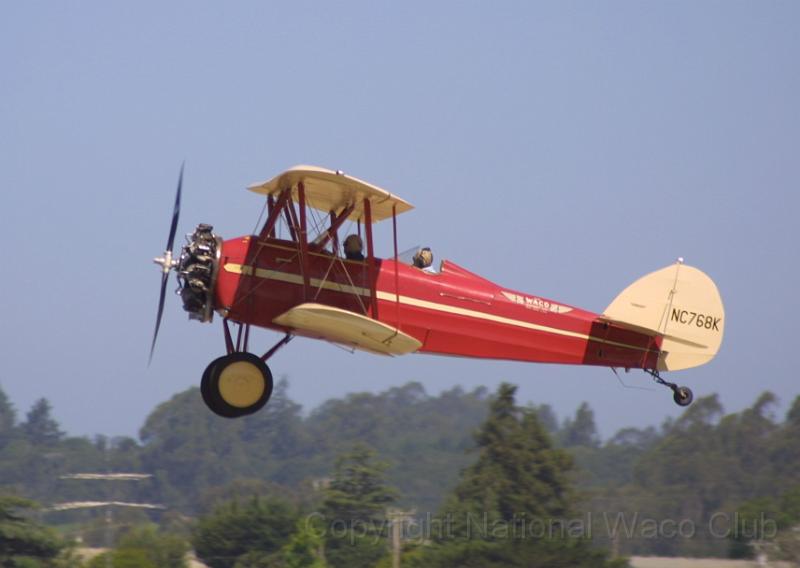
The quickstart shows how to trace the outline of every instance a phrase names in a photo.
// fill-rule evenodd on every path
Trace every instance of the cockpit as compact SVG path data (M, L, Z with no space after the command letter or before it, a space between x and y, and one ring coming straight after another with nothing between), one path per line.
M405 250L398 255L398 259L401 263L409 265L419 269L423 272L429 274L440 274L443 261L435 263L435 258L431 248L418 245Z

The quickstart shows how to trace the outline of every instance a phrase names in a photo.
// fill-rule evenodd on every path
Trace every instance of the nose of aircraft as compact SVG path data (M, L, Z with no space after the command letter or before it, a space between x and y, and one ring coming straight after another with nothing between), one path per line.
M179 260L176 267L179 285L179 293L183 301L184 308L189 314L190 319L194 319L204 322L211 322L214 306L214 290L216 283L222 246L222 239L213 232L213 226L206 224L199 224L191 235L187 239L187 244L183 246Z

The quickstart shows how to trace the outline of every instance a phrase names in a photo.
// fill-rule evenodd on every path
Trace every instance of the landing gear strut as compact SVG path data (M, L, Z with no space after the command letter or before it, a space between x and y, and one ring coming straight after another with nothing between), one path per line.
M693 392L687 387L678 385L667 381L662 378L657 370L644 369L646 370L644 371L651 375L656 383L670 388L673 392L673 399L675 403L682 407L690 405L693 400Z
M228 354L218 358L211 362L204 371L201 382L201 392L204 402L213 413L226 418L237 418L255 413L267 403L271 396L274 384L272 374L266 362L271 356L292 339L292 335L288 334L261 357L248 352L249 325L240 324L235 346L226 320L223 321Z

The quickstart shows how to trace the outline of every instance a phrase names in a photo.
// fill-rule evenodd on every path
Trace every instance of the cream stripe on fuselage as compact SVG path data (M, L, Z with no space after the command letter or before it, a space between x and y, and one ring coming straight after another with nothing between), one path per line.
M405 305L489 321L588 341L589 340L608 345L648 352L649 349L609 340L577 332L565 330L468 309L420 299L408 296L400 295L399 302ZM310 285L317 288L322 288L343 293L358 294L369 297L370 293L368 289L334 282L311 278ZM275 270L256 268L255 277L302 285L304 279L299 275ZM223 268L227 272L249 276L253 276L253 267L228 262ZM377 290L377 299L391 302L398 302L398 296L394 293Z
M353 294L358 294L369 297L370 293L368 289L360 287L328 281L324 281L314 278L310 278L310 285L317 288L321 287L330 290ZM295 274L274 270L257 268L254 275L258 278L276 280L289 283L303 285L303 277ZM233 273L253 276L253 271L252 266L243 266L239 264L230 263L223 266L225 271Z

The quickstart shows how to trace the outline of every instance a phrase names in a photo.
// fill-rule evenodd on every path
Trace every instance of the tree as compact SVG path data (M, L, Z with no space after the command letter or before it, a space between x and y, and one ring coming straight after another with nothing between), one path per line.
M259 551L253 551L240 556L237 560L233 568L285 568L277 553L270 554Z
M57 444L62 438L64 434L59 428L58 423L51 417L51 406L48 400L44 398L40 398L34 404L30 411L27 413L26 420L21 426L24 434L31 444L38 446L51 446Z
M609 440L608 444L618 446L628 447L640 450L646 450L653 446L658 440L658 433L654 427L650 426L644 429L640 429L631 427L624 428L620 430Z
M767 549L772 560L786 560L796 562L800 559L800 485L797 485L789 491L777 497L761 497L747 501L739 506L735 519L737 523L730 535L731 543L729 553L732 558L752 558L754 554L753 543L758 542L762 543L767 542L771 544Z
M422 511L435 511L441 506L442 498L457 482L459 471L471 463L471 457L465 452L474 445L472 433L485 418L488 410L488 393L483 387L467 392L457 386L434 397L428 395L421 383L411 382L378 394L364 393L352 394L343 399L330 400L311 412L305 423L307 445L301 471L319 477L330 472L338 455L349 451L355 443L365 443L378 450L382 458L392 462L392 469L387 471L387 483L399 489L402 507L413 506Z
M56 558L64 545L55 532L28 519L22 512L34 508L35 504L31 501L11 496L0 496L0 565L7 568L44 566L45 562L51 561Z
M237 501L232 501L219 507L211 514L200 518L193 534L192 543L198 557L211 568L233 568L239 559L248 554L269 555L277 553L288 540L295 527L297 515L284 500L256 496L244 505Z
M800 423L800 395L798 395L793 402L792 406L788 412L786 418L787 422L796 424Z
M324 507L327 532L325 543L325 558L331 567L371 567L387 553L385 508L395 500L395 491L385 484L384 475L387 464L375 461L375 452L363 444L358 444L350 451L337 459L333 478L326 492Z
M777 482L784 486L795 485L797 478L797 473L800 469L800 396L797 396L787 414L784 424L769 440L769 458L773 471L773 483Z
M20 434L19 429L16 425L16 411L3 390L0 387L0 491L5 487L13 486L14 482L24 479L24 474L20 466L27 451L27 444Z
M113 467L147 471L155 475L145 500L168 504L169 508L196 515L209 512L205 496L218 495L233 483L245 480L258 481L297 490L330 473L337 457L358 442L366 442L394 465L387 475L390 484L399 488L404 498L403 506L413 506L425 511L435 511L441 505L442 497L457 481L459 471L472 461L465 451L473 446L472 433L485 418L489 403L486 389L481 388L468 392L456 387L435 396L428 395L422 385L414 382L376 394L362 393L328 401L304 417L299 406L288 397L286 380L278 382L269 405L254 415L231 421L218 417L204 407L198 389L192 388L163 403L150 414L140 432L141 446L124 440L127 450L112 451ZM312 492L302 491L299 501L307 500Z
M198 388L192 388L174 396L171 400L161 404L150 414L140 432L140 437L144 445L141 455L142 468L155 474L155 482L161 492L158 500L192 513L196 512L197 500L193 497L212 487L224 485L238 476L246 476L256 469L240 439L243 422L239 420L230 420L216 416L204 406Z
M580 446L568 448L576 464L576 483L583 491L590 490L594 492L609 493L615 489L629 483L633 480L633 467L637 460L658 441L658 433L652 426L645 429L625 428L619 431L605 444L601 447L592 447Z
M547 404L539 404L541 405L531 407L535 410L538 419L541 424L548 432L552 436L557 436L559 432L559 428L558 419L551 405Z
M110 555L112 568L162 568L152 561L145 550L136 548L134 549L118 549L98 555L89 562L88 568L106 568L108 564L107 560Z
M600 444L599 436L596 429L594 413L587 403L583 402L577 410L574 419L570 420L566 420L561 432L561 439L563 447L573 447L580 446L598 448Z
M466 469L439 517L433 546L418 549L408 560L415 566L436 566L491 567L510 566L531 567L561 565L580 566L606 566L606 553L591 549L587 540L577 537L572 531L581 528L576 526L569 528L569 516L573 511L575 496L568 477L573 462L565 451L554 448L548 434L539 421L534 410L517 406L515 402L516 387L502 383L491 405L489 416L476 436L478 455L476 463Z
M298 522L295 532L281 551L281 557L286 568L324 568L328 566L324 558L324 543L323 536L313 522L309 518Z
M9 400L5 392L0 387L0 451L4 447L7 442L14 436L16 423L16 413L13 406Z
M122 537L117 547L117 551L143 551L147 559L159 568L187 568L186 555L189 550L188 543L183 539L175 535L159 533L155 525L148 524L135 527Z

